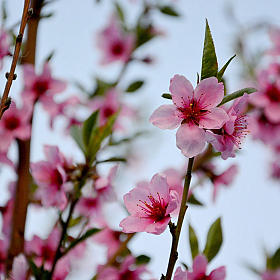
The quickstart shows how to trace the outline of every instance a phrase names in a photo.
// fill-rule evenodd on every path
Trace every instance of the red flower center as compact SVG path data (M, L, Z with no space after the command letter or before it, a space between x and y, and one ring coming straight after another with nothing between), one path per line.
M43 94L49 89L48 82L46 81L36 81L36 82L33 87L33 89L37 94L39 96Z
M113 44L112 49L111 49L113 54L116 55L120 55L124 52L124 48L122 42L115 42L117 43Z
M114 111L111 107L107 106L105 107L103 112L105 117L107 118L111 116L112 114L113 116Z
M5 119L5 127L9 130L13 130L17 128L17 126L18 128L20 124L20 120L17 118L13 116L12 117Z
M157 199L150 195L147 196L150 201L150 203L148 203L145 201L139 200L144 206L137 204L145 213L148 216L144 217L140 217L143 218L148 218L154 220L154 222L158 222L164 220L164 219L166 215L166 209L168 205L168 204L165 205L164 199L160 197L159 193L157 193L158 197L158 199Z
M267 88L267 89L266 93L268 97L271 101L272 102L280 102L280 92L278 88L273 84L271 85Z

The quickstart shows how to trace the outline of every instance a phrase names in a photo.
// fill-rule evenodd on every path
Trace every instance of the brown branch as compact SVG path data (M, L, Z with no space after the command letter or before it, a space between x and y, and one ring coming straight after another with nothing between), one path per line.
M24 141L17 139L19 152L19 158L17 170L18 178L16 189L15 199L12 222L12 231L10 245L6 262L6 275L11 270L14 257L23 252L24 250L24 238L26 217L29 200L29 191L31 183L31 177L29 173L30 153L30 146L31 140L29 139ZM33 15L28 21L27 41L26 41L22 63L30 63L35 65L36 45L36 41L38 25L40 18L41 7L44 0L33 0L31 6L33 10ZM32 124L32 117L29 122ZM11 77L10 73L9 77Z
M7 104L10 90L13 81L16 78L15 71L18 60L22 42L23 37L25 28L28 20L30 16L31 10L29 10L29 8L30 0L25 0L24 5L21 23L19 33L16 39L15 47L12 62L9 73L7 73L7 80L3 95L1 99L0 110L0 121L2 117L4 112L8 107Z

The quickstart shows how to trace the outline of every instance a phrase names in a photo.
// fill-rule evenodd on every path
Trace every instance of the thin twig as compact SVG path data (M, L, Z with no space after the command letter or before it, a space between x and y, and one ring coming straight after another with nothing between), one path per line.
M187 173L185 178L183 194L177 223L176 227L173 223L170 226L170 231L172 235L172 246L171 248L169 260L166 276L162 276L161 279L167 280L171 280L175 264L178 258L178 254L177 249L180 236L180 234L183 222L187 208L186 204L190 185L191 179L191 175L194 159L195 158L190 158L188 164Z
M28 20L30 16L31 11L29 10L30 0L25 0L24 5L21 23L19 33L16 39L15 47L12 62L10 69L10 71L7 76L7 80L3 95L1 99L0 110L0 121L2 117L4 112L7 108L7 105L6 105L12 83L16 76L15 75L15 71L18 60L22 42L23 37L25 28Z

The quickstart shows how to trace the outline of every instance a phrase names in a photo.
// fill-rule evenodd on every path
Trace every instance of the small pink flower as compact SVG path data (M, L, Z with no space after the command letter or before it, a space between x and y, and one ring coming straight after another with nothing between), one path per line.
M280 280L280 269L275 270L271 270L267 269L261 276L262 276L262 280Z
M30 120L32 112L32 107L27 105L20 109L17 108L15 103L12 102L8 110L4 113L0 123L0 151L5 152L8 148L14 139L26 140L30 138L31 133L31 129Z
M169 89L172 95L172 100L175 105L163 105L156 109L150 118L150 122L154 125L162 129L173 129L180 126L176 134L176 142L177 146L185 156L190 158L195 156L201 152L206 144L205 133L205 129L220 129L224 123L228 121L228 117L224 109L215 107L222 101L224 94L224 88L222 83L218 83L218 80L214 77L205 79L200 82L194 90L190 82L183 76L176 75L171 80Z
M41 200L43 207L58 206L61 210L66 206L67 200L65 192L67 188L67 176L65 168L67 168L67 165L71 165L66 160L62 153L58 149L58 147L54 146L45 146L44 151L47 157L47 161L40 161L36 163L31 163L31 173L35 181L38 186L37 195Z
M3 58L11 53L9 51L8 37L7 39L8 35L7 33L2 27L0 30L0 70L2 69L3 63Z
M226 276L226 272L224 266L218 268L214 270L208 275L206 275L206 271L208 262L206 257L203 255L197 255L194 260L192 272L187 271L185 272L184 273L180 267L177 268L175 273L174 280L224 280Z
M280 29L278 27L272 26L269 30L269 36L271 40L274 45L273 48L268 51L267 54L271 55L276 56L280 54Z
M229 117L229 121L228 121L223 125L222 129L213 131L207 130L205 134L207 142L212 144L216 150L220 151L222 159L226 160L229 157L235 157L234 148L235 146L239 148L241 143L240 139L246 136L248 131L247 132L247 127L250 121L249 116L241 114L243 109L246 104L248 96L246 93L242 97L236 100L233 105L230 109L228 113Z
M129 254L122 262L119 269L118 269L114 267L109 267L99 266L98 269L98 280L140 280L142 279L141 275L147 271L146 267L144 265L136 266L135 263L135 258Z
M28 262L24 255L22 253L14 258L13 263L11 275L11 280L26 280L31 278L27 277L27 273L29 268Z
M98 46L103 53L103 57L100 64L106 64L110 63L114 61L118 61L126 62L129 60L134 49L136 39L134 34L129 33L124 31L117 20L115 16L113 16L108 27L106 27L103 31L98 34L97 38L97 42Z
M24 76L24 83L25 87L22 93L25 102L29 102L33 103L40 99L44 107L48 109L51 105L53 101L53 96L63 91L66 87L66 83L62 81L52 78L50 67L48 63L46 63L43 68L43 71L41 75L36 75L35 72L34 66L30 64L26 64L23 66Z
M146 232L156 234L161 234L166 228L171 218L169 214L176 209L178 205L177 197L171 197L168 183L164 174L157 174L152 177L150 184L147 187L135 188L131 190L128 194L124 195L124 202L127 209L131 215L121 221L120 225L125 233L140 232Z

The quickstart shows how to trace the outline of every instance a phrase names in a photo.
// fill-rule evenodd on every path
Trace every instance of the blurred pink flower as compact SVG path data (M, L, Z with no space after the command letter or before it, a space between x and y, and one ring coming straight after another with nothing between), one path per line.
M3 63L3 58L11 53L9 51L8 37L7 39L8 35L7 32L2 28L0 28L0 70L2 69Z
M8 110L4 113L0 123L0 150L2 153L7 151L11 143L15 139L26 140L30 138L31 133L31 129L30 120L32 112L32 107L27 105L26 105L20 109L17 108L15 103L13 101Z
M135 42L136 40L135 35L124 31L115 16L112 16L109 26L107 27L97 35L97 44L100 49L103 53L103 57L100 64L106 64L110 63L114 61L118 61L127 62L130 58L135 46Z
M14 258L13 263L11 275L11 278L8 279L15 280L26 280L31 278L29 277L27 277L27 275L29 267L28 262L26 258L22 253Z
M229 119L223 126L220 130L215 130L213 131L207 130L205 134L206 140L207 142L212 144L216 150L220 151L222 159L226 160L229 157L235 157L234 147L237 146L240 150L240 146L241 142L240 139L246 136L248 131L247 127L250 121L250 117L246 115L242 115L242 111L246 105L248 95L244 94L243 96L235 100L234 105L229 109L228 116L229 114Z
M53 96L57 94L62 92L66 87L66 83L60 80L52 78L51 71L49 64L45 63L42 74L40 75L36 75L35 70L33 65L29 64L24 64L23 68L24 74L24 89L22 93L23 98L25 102L31 103L35 103L39 99L41 101L45 109L48 110L53 103Z
M100 280L140 280L142 279L141 275L146 272L147 272L145 265L142 265L136 266L135 262L135 258L130 255L126 257L125 258L122 262L119 269L115 267L109 267L99 266L97 271L98 275L97 279Z
M201 81L194 90L190 82L184 76L176 75L171 80L169 89L172 95L172 100L175 105L162 105L151 115L150 122L154 125L162 129L173 129L180 126L176 134L176 142L177 146L185 156L190 158L195 156L201 152L206 144L205 133L205 129L219 129L229 119L227 114L224 109L215 107L222 101L224 94L224 88L222 83L218 83L218 80L214 77L208 78Z
M36 194L41 200L43 207L58 206L62 210L66 207L67 201L65 190L67 189L67 178L66 169L68 165L72 165L65 158L63 154L59 151L58 147L54 146L48 146L46 145L44 149L47 161L40 161L36 163L30 163L31 173L35 181L39 188L36 190Z
M275 270L271 270L267 269L261 276L262 276L262 280L280 280L280 269Z
M197 255L194 260L192 272L187 271L185 272L182 271L181 267L177 268L175 273L174 280L224 280L226 276L226 272L224 266L218 268L214 270L208 275L206 275L206 271L208 262L206 257L203 255Z
M148 185L143 185L132 190L124 196L124 202L127 209L131 215L121 221L120 225L125 233L140 232L146 232L156 234L161 234L166 228L171 218L169 214L176 209L178 205L178 201L177 197L170 195L169 186L167 182L166 175L162 174L155 174Z
M273 48L267 51L267 54L275 56L280 55L280 29L278 27L274 26L273 26L269 29L268 33L271 40L274 45L273 44Z

